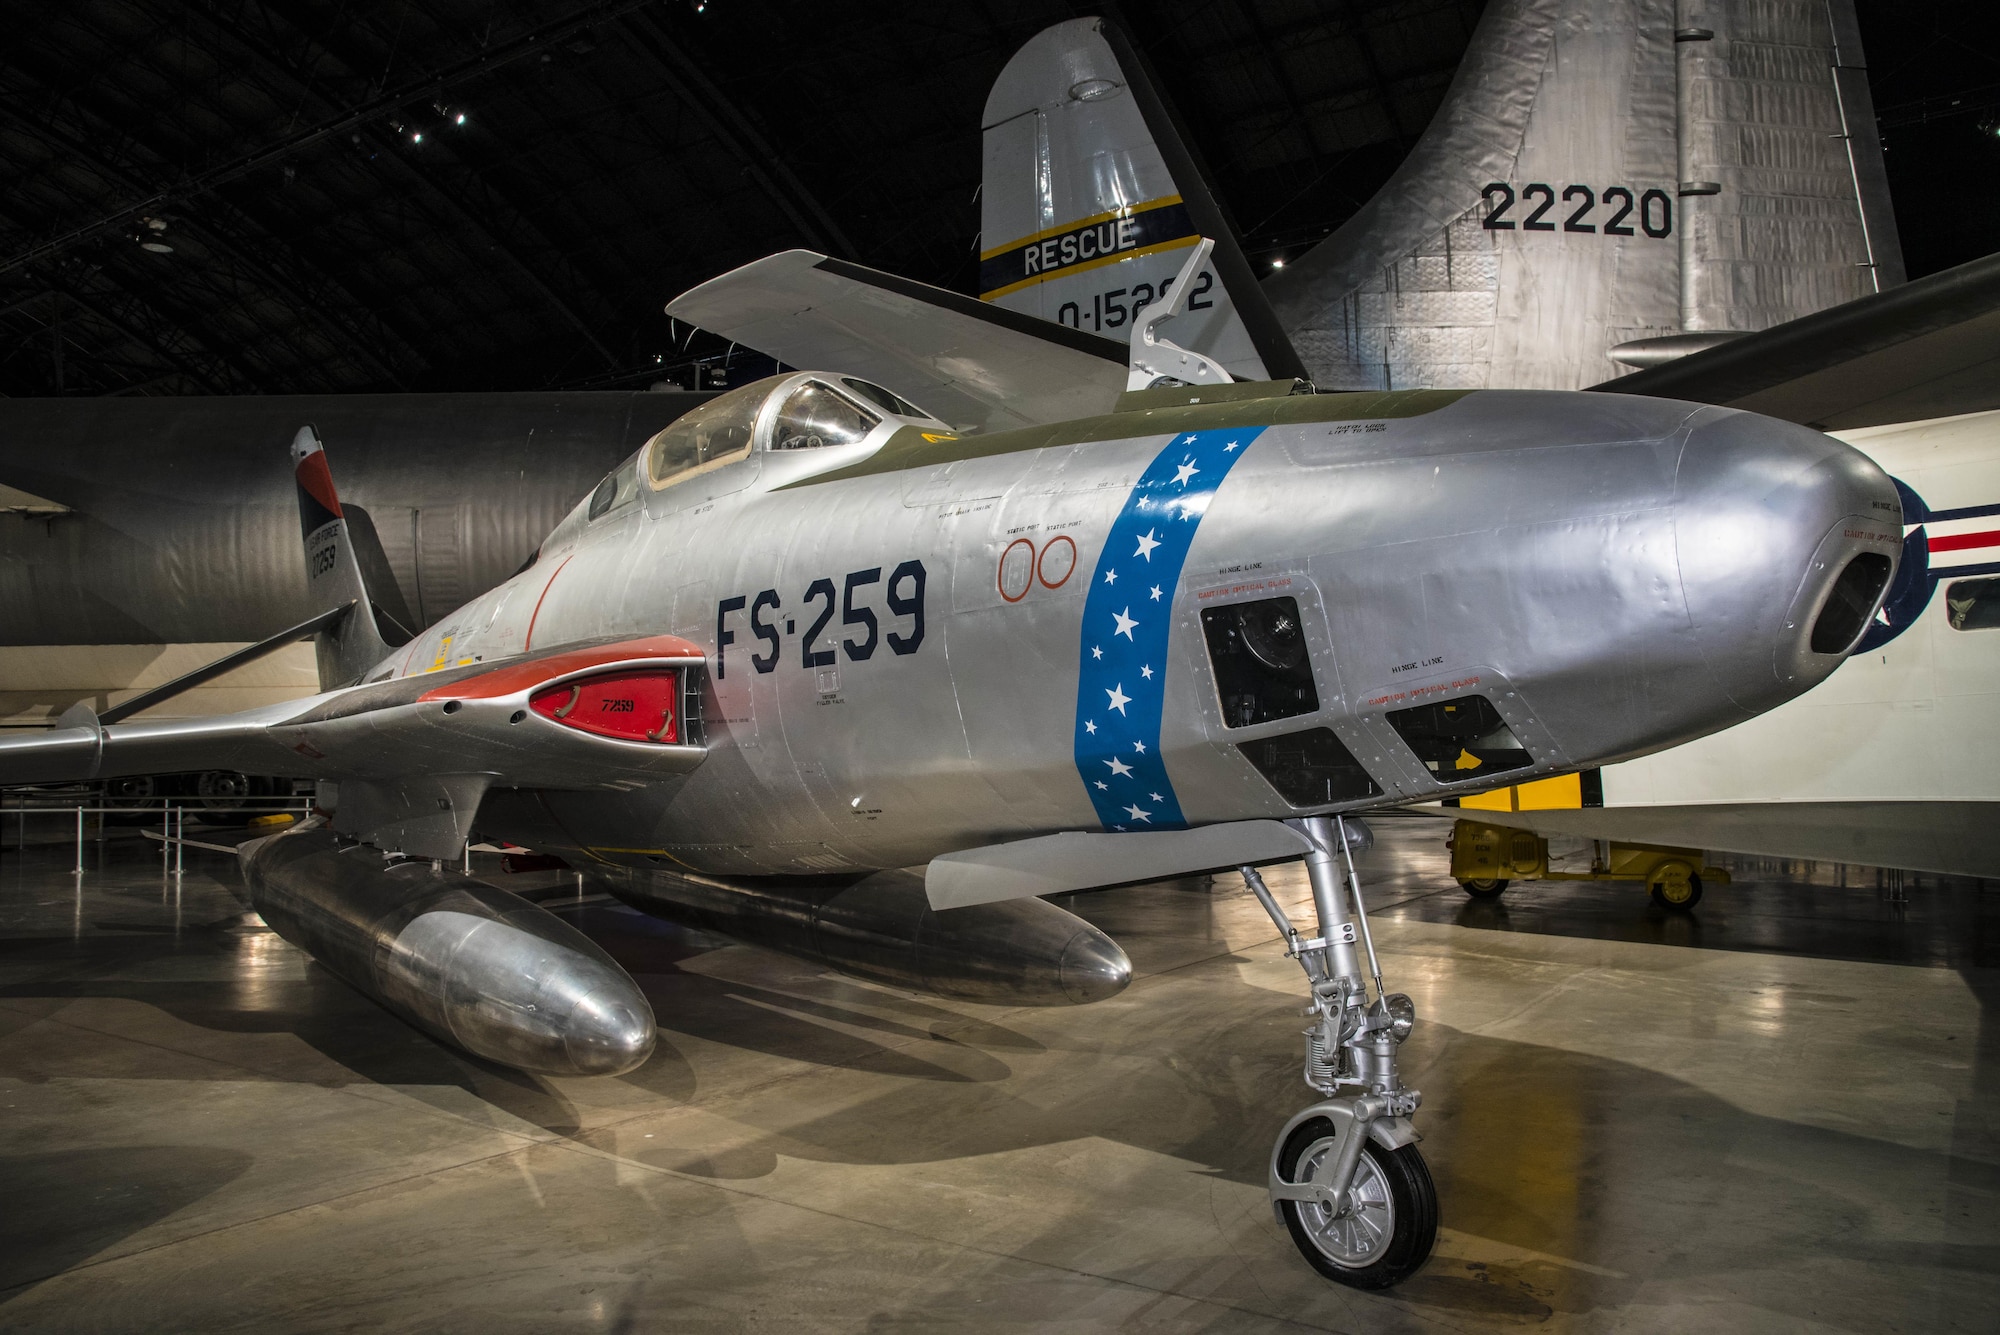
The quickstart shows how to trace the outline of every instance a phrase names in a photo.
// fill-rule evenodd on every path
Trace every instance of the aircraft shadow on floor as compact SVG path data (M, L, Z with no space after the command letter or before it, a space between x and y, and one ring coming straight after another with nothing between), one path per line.
M0 1306L19 1290L54 1275L197 1202L239 1177L254 1161L250 1152L160 1143L0 1155L0 1179L10 1204L0 1211Z
M786 1159L875 1166L942 1162L1100 1139L1166 1157L1220 1183L1261 1188L1272 1126L1310 1097L1298 1079L1293 996L1257 992L1258 1004L1217 1005L1213 987L1159 986L1157 977L1053 1025L1016 1020L1039 1036L917 996L853 983L787 958L741 948L597 902L571 914L641 981L661 1020L663 1043L653 1059L622 1082L682 1105L713 1097L745 1136L729 1146L664 1144L628 1155L656 1167L715 1180L763 1177ZM1558 1259L1495 1263L1442 1255L1387 1302L1409 1309L1526 1318L1619 1305L1657 1278L1701 1287L1802 1319L1829 1309L1825 1287L1764 1283L1773 1271L1835 1258L1859 1270L1918 1267L1934 1272L1942 1289L2000 1270L2000 1246L1930 1243L1884 1219L1896 1192L1923 1197L1948 1212L1978 1213L2000 1190L2000 1147L1982 1120L2000 1078L2000 1024L1947 1039L1970 1065L1974 1107L1962 1112L1947 1152L1750 1113L1707 1090L1631 1063L1478 1035L1428 1021L1412 1041L1413 1082L1426 1091L1426 1148L1455 1232ZM303 970L249 967L242 954L273 950L269 933L238 912L170 933L136 921L103 935L0 943L7 964L43 974L0 988L8 998L114 997L149 1004L181 1022L222 1033L291 1033L330 1062L260 1063L263 1078L329 1080L329 1070L414 1092L453 1087L556 1134L577 1135L580 1119L563 1086L459 1056L408 1027L316 965ZM186 1173L161 1171L149 1147L130 1148L104 1170L132 1182L131 1206L81 1230L75 1256L23 1252L13 1274L49 1273L228 1182L241 1164L191 1159ZM791 1081L704 1092L676 1039L854 1073L813 1087L817 1113ZM2000 1014L2000 973L1966 969L1986 1015ZM203 955L225 966L221 980L187 978ZM20 1174L63 1172L67 1164L24 1157ZM1854 1183L1899 1184L1872 1197Z

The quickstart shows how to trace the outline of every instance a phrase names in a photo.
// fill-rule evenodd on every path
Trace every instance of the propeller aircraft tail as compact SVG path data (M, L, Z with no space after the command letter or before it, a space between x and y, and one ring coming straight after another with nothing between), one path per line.
M296 479L309 591L318 614L348 606L350 612L316 633L317 667L322 691L353 684L391 652L381 634L321 441L310 423L299 429L291 446Z

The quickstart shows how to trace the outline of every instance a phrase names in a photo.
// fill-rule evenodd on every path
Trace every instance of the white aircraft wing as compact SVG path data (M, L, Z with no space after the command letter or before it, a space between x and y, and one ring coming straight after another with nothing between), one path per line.
M852 374L880 384L961 430L1003 430L1111 412L1127 381L1128 344L984 303L969 297L800 249L767 257L712 279L668 303L668 314L796 367Z

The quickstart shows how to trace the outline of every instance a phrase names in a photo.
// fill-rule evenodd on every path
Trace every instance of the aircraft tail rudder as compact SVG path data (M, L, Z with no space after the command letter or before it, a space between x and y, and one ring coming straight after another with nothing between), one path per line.
M1486 7L1444 100L1403 164L1379 192L1323 242L1263 282L1272 305L1320 388L1503 387L1579 388L1900 284L1904 277L1851 0L1495 0Z
M318 671L322 691L356 683L391 652L382 636L320 438L311 424L299 429L290 448L296 479L309 592L315 612L326 612L346 605L348 613L315 635Z
M997 306L1122 340L1128 338L1143 309L1166 295L1193 247L1205 236L1216 241L1213 253L1192 279L1187 307L1173 325L1176 344L1214 358L1241 380L1299 378L1305 371L1261 291L1226 218L1135 48L1116 26L1099 18L1082 18L1054 25L1028 41L997 77L984 110L980 296Z

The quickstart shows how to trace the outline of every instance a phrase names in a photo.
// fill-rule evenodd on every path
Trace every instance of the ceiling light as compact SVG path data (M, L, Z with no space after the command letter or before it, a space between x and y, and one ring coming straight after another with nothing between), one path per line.
M174 247L161 241L153 240L148 240L140 243L142 250L157 254L169 254L174 253Z
M1285 261L1281 258L1276 258L1271 261L1271 267L1274 269L1280 269L1284 267Z
M456 113L454 119L454 123L462 126L466 121L466 115L463 111Z

